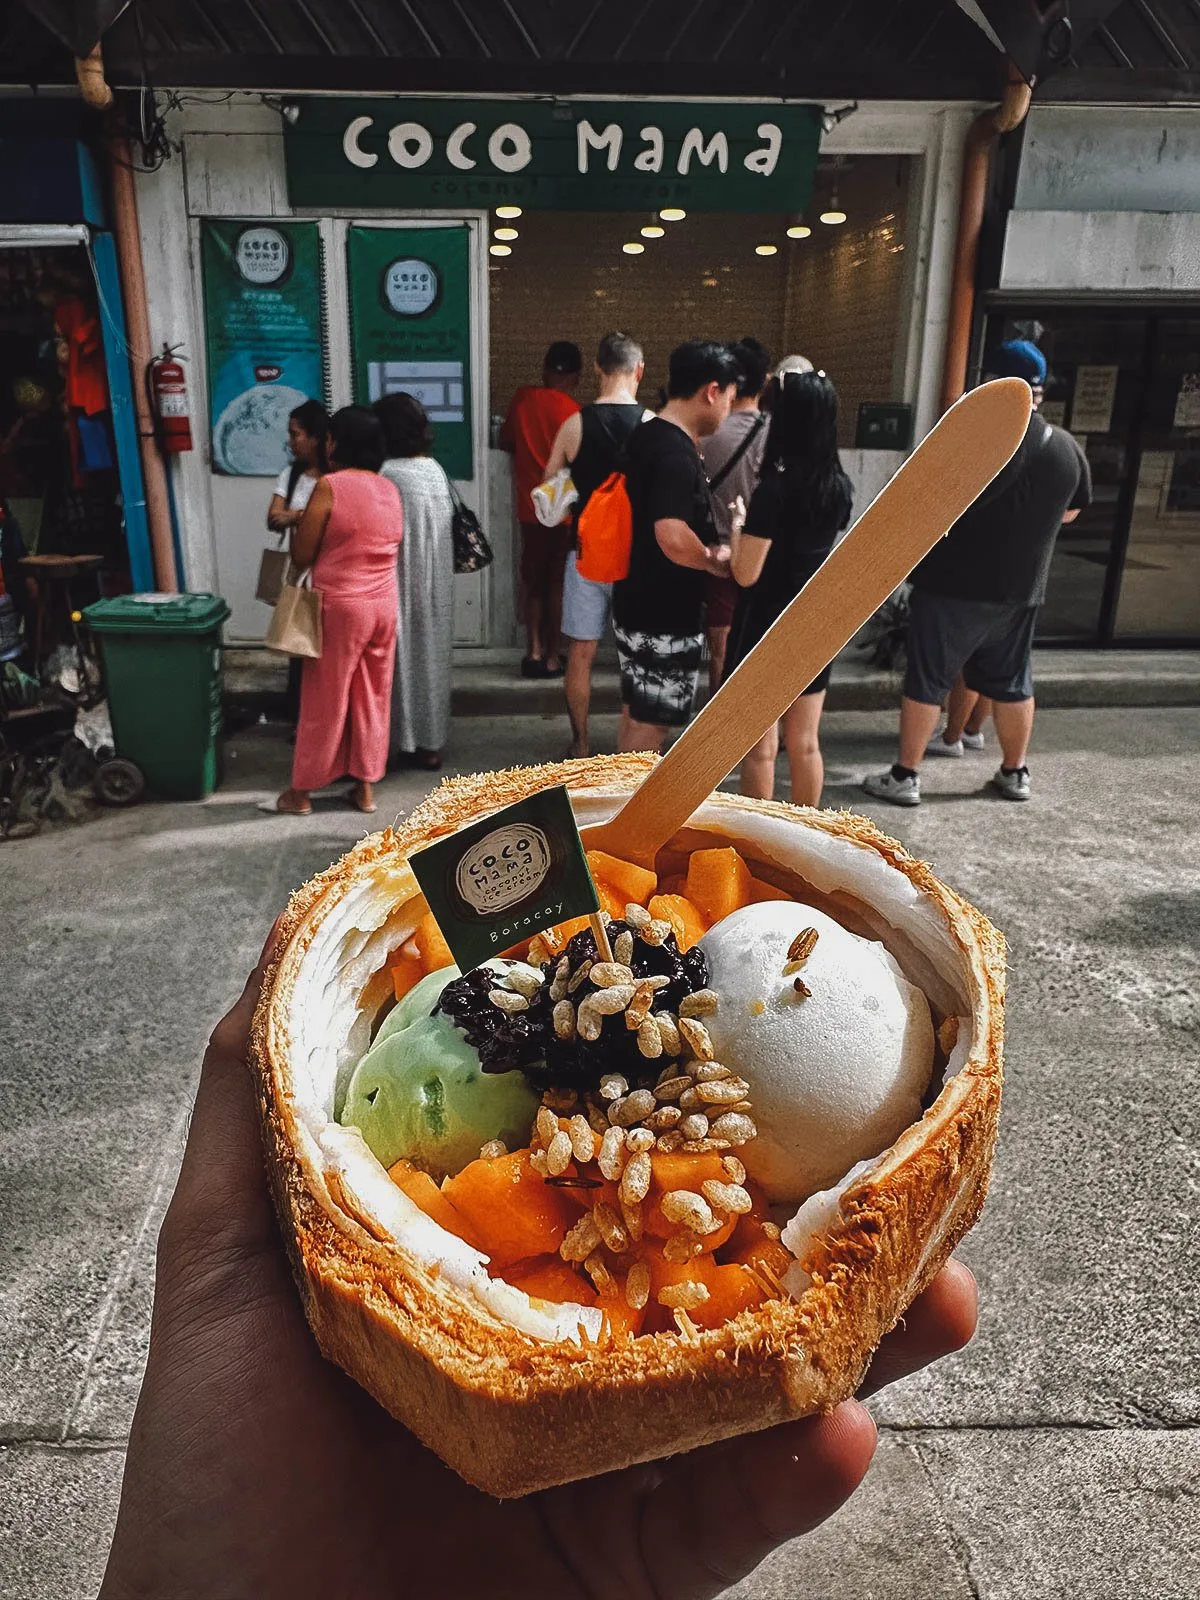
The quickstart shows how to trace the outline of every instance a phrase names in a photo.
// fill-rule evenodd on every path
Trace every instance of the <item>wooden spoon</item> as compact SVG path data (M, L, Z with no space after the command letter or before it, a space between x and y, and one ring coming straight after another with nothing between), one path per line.
M935 426L751 652L611 820L587 831L587 844L647 866L700 805L943 536L1014 455L1024 436L1031 409L1031 390L1023 380L1004 377L965 394Z

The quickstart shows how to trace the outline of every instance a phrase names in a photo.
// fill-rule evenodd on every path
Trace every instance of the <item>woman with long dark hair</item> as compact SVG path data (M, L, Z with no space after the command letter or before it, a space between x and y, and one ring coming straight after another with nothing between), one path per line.
M283 533L298 525L318 480L326 467L325 457L329 420L325 407L318 400L308 399L289 413L287 435L291 464L282 470L274 487L267 514L267 527L274 532Z
M447 475L431 454L434 432L423 405L412 395L398 391L382 398L373 407L383 427L386 456L380 473L398 488L404 510L404 539L399 552L400 619L397 634L397 663L392 695L391 752L425 770L439 770L449 729L454 596L453 541L454 506Z
M790 372L779 377L759 483L732 548L731 573L741 590L731 631L726 664L726 677L755 646L828 555L838 535L849 523L853 489L841 465L837 447L837 395L833 384L822 372ZM820 802L824 773L818 730L831 670L827 666L740 764L740 790L744 796L772 798L781 731L789 759L792 801L815 806Z
M303 662L299 719L290 787L261 809L295 815L311 814L311 793L348 775L355 781L350 800L362 813L376 810L373 787L386 771L398 608L397 555L402 535L402 507L396 487L378 475L384 456L383 431L377 418L366 408L352 406L336 411L329 421L328 474L318 480L299 524L291 530L290 553L295 566L312 572L313 587L322 594L322 656Z
M326 409L319 401L309 398L289 413L287 435L291 463L281 471L274 487L266 518L268 529L280 536L281 547L286 536L299 525L317 482L326 469L326 447L329 419ZM288 663L286 706L287 719L294 725L298 721L302 672L300 658L291 657Z

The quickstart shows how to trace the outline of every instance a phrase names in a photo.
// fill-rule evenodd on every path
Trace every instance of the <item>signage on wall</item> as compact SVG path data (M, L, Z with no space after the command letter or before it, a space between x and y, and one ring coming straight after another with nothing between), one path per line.
M235 476L276 476L287 464L287 420L290 412L308 398L323 398L324 381L320 281L322 277L317 223L261 223L205 219L201 224L212 465L215 472Z
M394 262L386 270L383 281L384 298L390 309L399 316L420 316L434 308L440 293L440 280L435 267L430 263L407 256Z
M699 211L799 212L810 197L821 129L820 107L769 103L540 101L416 98L368 100L302 97L296 121L283 126L289 199L296 206L483 208L510 202L541 210L651 210L670 205Z
M391 392L412 394L424 407L435 430L434 455L452 478L469 479L473 474L470 386L469 238L465 225L412 230L361 225L348 228L347 247L354 396L357 403L369 404Z
M1185 372L1180 375L1180 381L1175 404L1172 426L1174 430L1189 430L1200 428L1200 373Z
M1072 433L1108 434L1111 427L1119 370L1116 365L1080 365L1076 370L1071 412L1071 429Z

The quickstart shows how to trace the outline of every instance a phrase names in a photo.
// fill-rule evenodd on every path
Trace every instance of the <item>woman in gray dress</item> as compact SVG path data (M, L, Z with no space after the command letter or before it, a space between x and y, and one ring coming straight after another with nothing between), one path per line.
M391 739L393 753L429 771L440 768L449 725L453 623L453 503L446 475L430 454L434 431L420 402L406 393L393 393L377 402L374 409L384 429L387 456L380 471L398 487L403 506L405 535L399 554L400 609L397 636L397 665L393 689Z

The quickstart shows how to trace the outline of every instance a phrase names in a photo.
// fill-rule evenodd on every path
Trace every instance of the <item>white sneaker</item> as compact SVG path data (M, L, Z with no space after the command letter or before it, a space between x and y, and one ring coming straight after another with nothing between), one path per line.
M964 749L975 750L982 750L985 746L985 734L981 731L974 733L964 731L961 742Z
M1014 801L1026 801L1030 799L1031 791L1030 773L1026 766L1007 773L1000 767L991 780L991 785L1003 798Z
M926 756L962 757L964 753L964 740L960 739L952 743L947 743L940 732L933 735L926 748Z
M896 805L911 807L920 804L919 775L897 780L889 770L880 774L867 776L862 782L861 788L869 795Z

